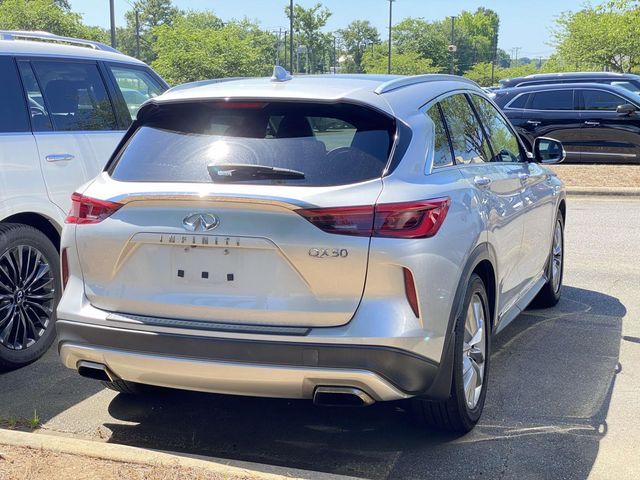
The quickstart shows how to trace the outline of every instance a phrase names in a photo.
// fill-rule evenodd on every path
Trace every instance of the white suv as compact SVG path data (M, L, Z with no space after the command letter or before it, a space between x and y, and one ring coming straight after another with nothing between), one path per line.
M61 292L58 251L61 229L70 206L70 194L102 169L144 100L157 96L168 88L166 83L145 64L100 43L62 37L40 32L0 32L0 367L15 367L31 362L44 353L54 339L55 306Z

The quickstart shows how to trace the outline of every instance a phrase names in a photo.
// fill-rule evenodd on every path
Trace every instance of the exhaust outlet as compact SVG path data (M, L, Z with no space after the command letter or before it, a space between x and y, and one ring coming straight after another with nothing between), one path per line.
M314 390L313 403L318 406L333 407L360 407L372 405L375 401L371 396L358 388L352 387L331 387L319 386Z
M78 372L81 376L92 379L101 381L112 382L118 378L115 374L114 374L104 365L99 363L82 360L78 362L77 367Z

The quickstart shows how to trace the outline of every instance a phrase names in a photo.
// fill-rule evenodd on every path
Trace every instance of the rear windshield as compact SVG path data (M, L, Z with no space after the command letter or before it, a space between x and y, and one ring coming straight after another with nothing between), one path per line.
M115 180L134 182L181 182L214 183L275 184L314 186L340 185L380 178L387 163L393 141L395 128L392 118L367 108L350 104L323 104L284 102L199 102L201 103L164 105L142 119L142 123L108 171Z

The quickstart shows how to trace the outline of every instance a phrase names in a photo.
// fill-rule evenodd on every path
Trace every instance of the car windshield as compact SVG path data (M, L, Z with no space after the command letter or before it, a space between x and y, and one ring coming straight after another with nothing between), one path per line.
M635 94L640 95L640 84L634 82L628 81L615 81L611 83L611 85L620 87L625 89Z
M326 104L283 102L201 102L159 106L154 112L142 119L142 124L129 141L110 171L113 178L122 181L161 182L224 182L321 186L355 183L380 177L387 163L395 129L393 120L385 115L364 107L344 103Z

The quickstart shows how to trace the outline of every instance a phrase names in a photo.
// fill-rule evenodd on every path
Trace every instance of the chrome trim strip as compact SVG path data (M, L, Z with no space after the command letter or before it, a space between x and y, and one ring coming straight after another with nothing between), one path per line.
M615 156L629 158L636 158L639 156L636 154L621 153L611 152L590 152L578 151L571 152L571 153L584 155L588 155L611 156Z
M157 326L171 327L212 331L221 331L234 333L257 334L283 335L304 336L310 332L311 328L302 327L267 326L243 324L233 324L195 320L187 320L168 318L164 318L124 313L109 313L106 320L127 323L132 323Z
M118 195L109 199L111 201L123 204L139 201L188 201L201 200L215 202L223 202L266 205L277 206L292 210L308 207L310 206L306 204L294 204L286 201L267 198L244 196L239 196L236 194L223 195L219 193L212 194L192 192L175 192L171 193L159 192L145 192L143 193L134 193Z

